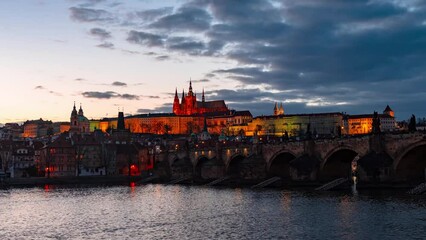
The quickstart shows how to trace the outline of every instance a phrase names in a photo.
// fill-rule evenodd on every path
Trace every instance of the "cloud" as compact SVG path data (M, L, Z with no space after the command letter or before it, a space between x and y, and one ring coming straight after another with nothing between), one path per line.
M91 91L87 92L83 92L82 95L87 98L103 99L122 98L120 99L131 100L139 100L139 96L131 94L120 94L116 92L110 91L102 92L94 91Z
M100 48L110 49L114 49L114 44L113 44L109 42L105 42L103 43L102 43L98 45L95 45Z
M154 99L158 99L161 97L157 96L144 95L141 97L147 98Z
M123 87L127 87L127 84L123 82L121 82L115 81L117 82L113 82L112 85L115 86Z
M181 7L176 13L165 16L150 24L151 28L159 29L163 29L171 31L205 31L209 29L212 18L208 12L203 9L194 7Z
M150 46L150 47L154 46L158 46L158 47L163 45L163 38L159 35L149 33L145 32L140 32L132 30L128 34L127 42L143 45Z
M172 13L173 9L173 7L164 7L162 8L154 9L150 9L136 12L136 15L140 18L145 21L152 21L162 16L167 15Z
M211 97L228 100L232 106L253 106L260 110L268 104L281 100L292 109L300 113L304 111L311 112L330 110L358 111L364 109L369 113L372 105L375 109L381 109L381 105L397 106L396 110L409 116L408 109L413 109L413 104L417 104L418 109L424 109L419 102L426 101L426 82L424 78L426 74L426 28L424 16L426 11L426 5L421 1L396 1L378 0L340 1L289 0L275 1L251 0L242 1L238 4L225 0L194 0L169 8L147 9L134 13L134 21L125 26L134 29L127 32L127 41L140 46L157 60L168 60L176 55L185 54L193 57L202 56L216 57L236 64L219 67L204 75L206 79L225 79L233 81L238 87L229 92L218 89ZM89 13L77 18L87 22L103 22L96 20L106 18L104 13L96 14ZM146 49L156 47L155 51Z
M172 109L172 104L163 104L162 106L150 109L139 109L138 108L137 113L141 114L156 113L170 113Z
M139 96L131 94L123 94L119 96L121 97L120 98L128 100L139 100Z
M45 87L40 85L37 86L33 89L38 90L40 90L48 92L50 94L57 96L62 96L62 94L54 91L49 90Z
M77 78L73 80L79 82L86 81L88 81L86 79L82 78Z
M69 8L71 14L71 18L76 21L85 22L107 22L113 20L112 14L110 12L103 10L97 9L93 9L81 7L73 7Z
M203 83L210 82L210 80L208 79L200 79L198 80L192 80L192 82L197 83L202 83L205 82Z
M111 32L104 30L106 29L98 28L94 28L90 29L89 33L93 36L100 38L102 40L106 39L111 38Z
M156 59L160 61L168 60L171 58L169 56L165 55L160 55L162 56L157 56Z
M123 49L122 48L122 52L128 54L137 55L135 54L140 54L140 52L136 51L129 50Z

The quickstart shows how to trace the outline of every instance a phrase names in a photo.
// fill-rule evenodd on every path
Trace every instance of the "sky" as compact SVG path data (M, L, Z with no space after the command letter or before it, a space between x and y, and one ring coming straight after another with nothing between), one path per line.
M399 120L406 120L414 113L417 117L426 117L426 0L355 0L351 1L329 0L269 0L201 0L187 1L125 0L15 0L0 2L0 74L2 89L0 96L0 123L15 122L41 118L54 121L68 121L74 103L82 106L86 117L93 119L116 116L119 109L130 115L142 113L171 112L175 89L181 95L183 90L187 92L190 79L199 99L204 88L207 101L224 99L230 109L251 111L254 116L273 114L274 102L282 103L286 113L346 112L350 114L382 112L388 103Z

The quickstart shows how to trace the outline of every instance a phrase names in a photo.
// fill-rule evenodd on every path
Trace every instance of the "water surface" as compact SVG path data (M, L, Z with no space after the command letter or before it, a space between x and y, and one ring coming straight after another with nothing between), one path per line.
M426 198L407 196L402 193L371 192L355 194L351 192L331 192L319 193L307 191L228 189L190 186L147 185L143 186L85 187L60 187L28 188L0 190L0 239L416 239L423 239L426 235Z

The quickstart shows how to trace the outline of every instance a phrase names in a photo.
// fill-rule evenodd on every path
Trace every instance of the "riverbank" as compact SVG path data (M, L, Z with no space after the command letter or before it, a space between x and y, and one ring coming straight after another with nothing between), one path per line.
M4 187L29 187L33 186L54 185L121 185L128 184L131 182L136 182L140 181L144 178L140 176L86 176L79 177L62 177L58 178L56 177L46 178L42 177L22 178L14 178L6 179L3 184Z
M153 177L131 176L81 176L77 177L67 177L35 178L10 178L5 180L0 186L4 188L13 187L32 187L50 185L68 185L72 186L81 185L134 185L140 185L149 183L170 184L170 181ZM404 189L408 190L416 186L418 184L410 183L358 183L356 189L365 189L378 190L383 189L390 190L394 189L399 191ZM267 188L280 189L292 189L296 188L315 189L325 183L319 182L302 182L294 181L290 182L286 181L279 181L267 187ZM251 180L251 181L236 179L230 179L214 186L218 187L241 188L249 188L259 183L259 180ZM190 179L179 183L182 185L192 185L196 186L205 185L209 182L201 182ZM347 190L351 188L352 184L348 182L334 189L336 190Z

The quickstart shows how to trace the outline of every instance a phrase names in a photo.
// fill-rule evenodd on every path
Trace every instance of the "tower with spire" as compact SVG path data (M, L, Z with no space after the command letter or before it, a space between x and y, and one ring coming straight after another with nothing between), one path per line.
M228 108L223 100L213 101L206 101L204 89L202 91L202 97L201 101L197 101L197 96L194 90L193 92L192 80L190 79L188 92L186 95L183 89L182 94L181 100L179 103L179 99L177 95L177 91L175 91L175 95L173 103L173 113L177 115L192 115L208 113L217 112L215 113L224 112L229 112Z
M82 106L80 103L80 108L78 112L77 111L76 106L74 101L74 105L71 113L70 120L70 128L69 133L72 134L76 134L89 133L90 131L90 123L88 119L84 116L84 112L83 111Z
M176 87L175 93L173 105L173 113L179 112L180 108L179 98L178 96L177 89Z
M273 112L274 110L274 115L276 116L280 115L284 115L284 109L282 104L281 102L279 107L277 102L275 102L274 108Z

